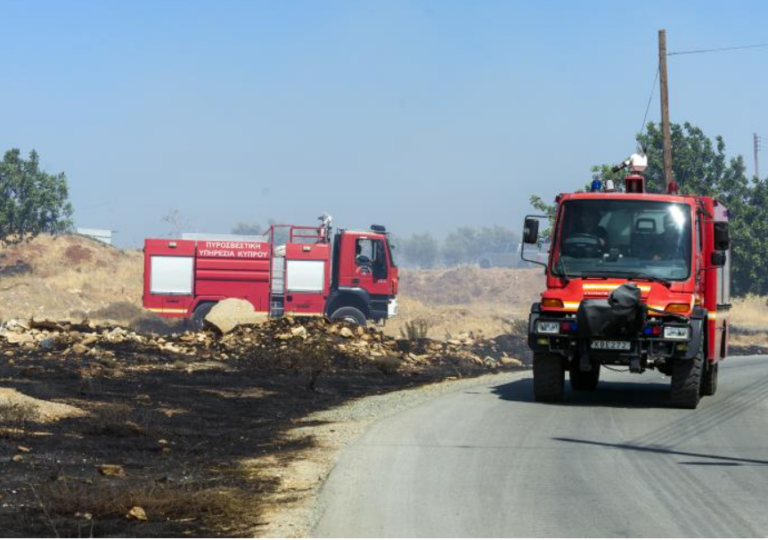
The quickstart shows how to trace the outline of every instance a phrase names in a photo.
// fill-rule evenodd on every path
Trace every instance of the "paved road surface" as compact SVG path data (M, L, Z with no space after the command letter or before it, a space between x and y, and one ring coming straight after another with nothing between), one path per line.
M768 356L726 360L721 367L718 395L704 399L696 411L666 408L668 380L654 371L643 376L607 373L595 394L566 393L566 403L555 405L533 403L530 374L502 376L497 384L449 394L378 422L341 456L321 495L322 516L313 533L317 536L517 536L549 537L618 536L768 536Z

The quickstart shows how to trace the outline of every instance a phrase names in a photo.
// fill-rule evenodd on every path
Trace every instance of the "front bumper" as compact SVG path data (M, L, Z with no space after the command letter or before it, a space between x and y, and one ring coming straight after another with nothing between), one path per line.
M398 313L398 302L397 298L391 298L388 303L387 308L387 317L390 318L395 317Z
M528 343L533 352L553 353L572 358L587 352L589 356L609 364L629 364L635 358L692 358L699 353L704 335L704 319L692 317L683 321L658 319L650 321L641 334L617 336L588 336L579 331L575 318L556 313L548 313L534 307L529 318ZM609 350L592 348L592 342L596 340L629 342L629 350ZM664 327L688 328L688 339L665 339ZM539 331L543 326L553 328L552 324L539 326L539 322L546 323L557 323L558 332L543 333ZM646 333L649 328L652 332L653 327L659 327L658 334Z

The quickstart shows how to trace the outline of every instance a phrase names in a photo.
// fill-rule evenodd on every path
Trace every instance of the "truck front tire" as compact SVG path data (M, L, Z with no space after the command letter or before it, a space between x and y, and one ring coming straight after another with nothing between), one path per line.
M702 373L704 369L703 349L696 357L689 359L674 359L672 366L671 389L670 396L672 405L681 408L694 409L698 406L702 392Z
M331 320L340 320L353 323L362 326L367 326L367 320L364 314L356 308L352 307L343 307L333 312L331 316Z
M558 402L562 400L564 389L565 359L562 355L547 353L534 353L533 364L533 375L534 397L537 402Z
M600 364L593 365L591 371L587 372L582 371L577 359L571 363L569 377L572 391L595 391L598 385L600 373Z

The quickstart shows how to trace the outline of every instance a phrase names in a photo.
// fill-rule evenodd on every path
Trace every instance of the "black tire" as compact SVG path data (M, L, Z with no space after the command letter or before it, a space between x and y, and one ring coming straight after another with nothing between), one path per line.
M199 331L203 329L205 324L205 318L211 310L216 303L214 302L206 302L198 305L193 313L191 320L191 326L194 331Z
M676 359L672 360L672 366L671 387L670 396L672 405L681 408L690 409L694 409L698 406L701 396L702 378L702 374L704 367L703 348L698 355L692 359Z
M565 358L558 354L544 353L534 353L533 363L534 389L534 397L536 401L543 402L558 402L562 400L564 390L565 370Z
M701 385L701 396L712 396L716 394L718 383L719 363L713 364L707 361L704 364Z
M367 320L364 314L356 308L352 307L343 307L336 310L331 316L331 320L341 320L363 326L367 326Z
M600 369L600 364L593 365L591 371L587 372L582 372L577 358L572 363L570 369L569 378L572 391L595 391L599 383Z

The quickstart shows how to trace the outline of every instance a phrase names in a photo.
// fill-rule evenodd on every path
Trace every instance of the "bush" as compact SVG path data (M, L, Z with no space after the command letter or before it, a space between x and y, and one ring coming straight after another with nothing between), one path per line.
M525 319L504 319L505 329L507 334L518 336L528 336L528 321Z
M416 318L405 323L404 328L400 331L402 338L413 341L418 341L426 339L432 324L427 320L423 318Z

